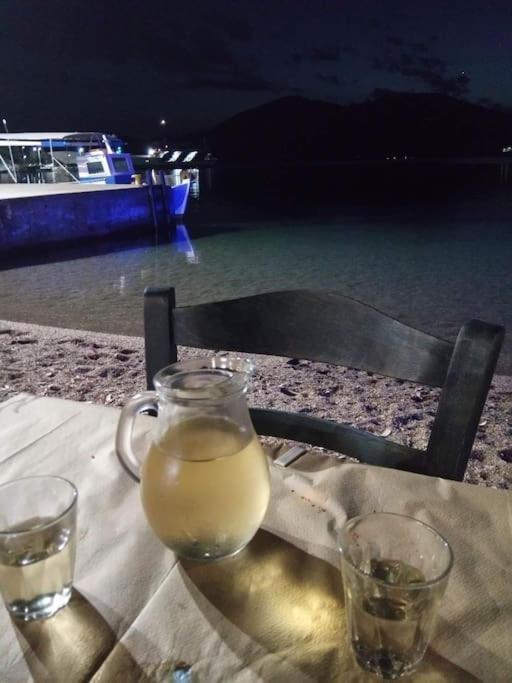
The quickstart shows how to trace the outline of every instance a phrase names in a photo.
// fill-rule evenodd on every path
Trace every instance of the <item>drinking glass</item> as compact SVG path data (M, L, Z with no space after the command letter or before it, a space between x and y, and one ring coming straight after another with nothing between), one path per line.
M71 482L57 476L34 476L11 481L0 486L0 591L10 615L16 619L27 621L50 617L67 604L71 595L75 560L76 536L77 490Z
M410 517L388 513L375 513L350 519L341 530L339 539L347 621L349 639L358 663L363 669L377 674L387 680L411 673L422 659L433 633L437 609L445 590L453 562L453 554L447 541L431 527Z
M155 392L145 392L131 399L122 410L116 438L117 453L128 470L141 481L141 500L147 520L155 533L165 545L182 557L202 561L218 559L235 554L248 544L260 526L269 503L270 481L268 462L253 426L245 397L253 366L251 360L223 355L177 363L161 370L154 378ZM133 450L132 437L134 419L139 412L149 409L156 411L158 416L154 423L149 450L141 457Z

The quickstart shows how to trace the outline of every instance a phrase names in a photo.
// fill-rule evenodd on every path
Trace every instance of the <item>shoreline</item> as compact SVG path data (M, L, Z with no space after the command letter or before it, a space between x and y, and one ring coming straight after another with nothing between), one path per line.
M256 369L248 398L251 405L306 413L315 416L344 422L401 443L425 449L437 406L440 390L370 374L366 372L309 361L254 355ZM22 392L121 407L129 397L145 389L144 339L139 337L44 326L0 320L0 401ZM495 375L474 443L465 478L468 483L512 490L512 376ZM206 350L179 347L179 357L183 359L211 353ZM346 456L330 453L340 461L346 460Z

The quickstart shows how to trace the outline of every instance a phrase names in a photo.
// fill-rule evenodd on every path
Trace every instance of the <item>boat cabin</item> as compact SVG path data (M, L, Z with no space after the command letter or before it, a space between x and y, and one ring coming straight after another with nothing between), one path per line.
M78 171L78 178L81 183L124 184L130 184L134 173L133 163L130 154L120 153L115 153L102 149L97 149L86 154L78 155L76 160Z

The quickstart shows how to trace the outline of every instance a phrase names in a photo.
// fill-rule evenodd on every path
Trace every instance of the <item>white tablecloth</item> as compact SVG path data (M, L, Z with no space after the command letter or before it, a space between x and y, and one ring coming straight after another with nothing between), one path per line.
M231 583L234 593L240 576L251 577L247 595L255 592L258 600L250 610L268 610L269 617L252 613L255 629L228 594L217 600L229 580L221 563L188 569L154 537L144 519L137 486L121 467L113 450L118 409L22 394L0 405L0 483L30 474L56 474L72 480L79 490L79 537L75 583L77 591L70 606L51 619L15 629L4 607L0 607L0 681L10 683L29 681L209 681L254 681L365 680L346 654L337 656L338 640L318 645L314 633L332 633L332 623L308 623L337 608L326 584L339 576L335 529L350 516L381 510L409 514L432 525L448 538L455 552L455 565L442 608L432 651L422 672L414 680L462 680L512 681L512 497L510 493L357 464L337 464L323 456L310 454L285 471L272 466L272 499L264 525L264 530L250 547L260 563L257 576L249 566ZM285 651L278 648L280 620L272 621L280 608L301 643ZM285 564L296 579L286 602L279 593ZM304 651L315 646L312 658L322 662L322 674L304 663ZM315 599L315 582L322 573L325 591ZM339 619L339 651L345 650L343 618ZM146 432L153 418L141 418L141 431ZM300 593L301 585L308 594L301 605Z

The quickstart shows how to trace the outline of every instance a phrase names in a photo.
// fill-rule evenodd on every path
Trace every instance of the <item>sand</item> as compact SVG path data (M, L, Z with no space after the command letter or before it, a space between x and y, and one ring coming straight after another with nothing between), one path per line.
M436 410L439 391L359 371L306 361L260 356L255 356L256 372L252 383L249 400L252 405L293 411L344 422L410 446L425 448ZM4 321L0 325L0 401L22 392L121 407L130 396L145 389L143 338L80 331ZM512 377L496 375L481 419L465 478L465 482L504 489L512 488ZM179 349L179 358L185 358L207 353L193 349ZM344 456L332 456L345 461Z

